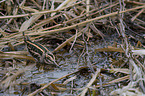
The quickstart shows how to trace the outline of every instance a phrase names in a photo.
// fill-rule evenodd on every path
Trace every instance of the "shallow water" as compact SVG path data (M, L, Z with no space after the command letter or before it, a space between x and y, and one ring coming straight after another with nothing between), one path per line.
M106 67L110 66L110 62L108 56L109 53L105 53L105 51L103 54L98 52L95 52L95 49L102 48L103 48L109 45L112 45L114 41L119 42L118 40L113 38L113 39L108 38L106 39L105 40L106 42L103 40L98 40L94 42L89 42L88 46L87 46L88 48L89 49L84 51L88 53L83 53L81 57L79 58L79 57L82 52L83 48L79 48L79 51L78 48L74 48L72 53L70 53L67 51L63 49L62 50L55 53L57 61L56 59L56 62L63 67L61 68L63 69L55 68L52 70L39 70L39 68L35 67L29 71L26 71L22 77L20 77L21 81L21 83L25 83L24 82L29 84L34 83L38 84L38 85L42 84L46 84L52 81L70 73L75 72L79 68L83 66L93 67L92 66L99 68L108 68ZM85 86L89 80L88 78L92 78L88 74L87 78L86 76L78 77L77 78L74 83L78 85L74 87L77 88L81 88ZM7 94L11 96L16 96L21 94L21 90L20 92L21 87L18 84L18 90L12 88L12 90L8 90L0 92L1 93L0 96L7 96ZM73 95L70 92L71 86L69 90L64 92L58 95L61 95L59 96L70 95L70 94ZM56 82L61 84L63 81L64 80L59 80L61 81ZM80 92L78 91L75 93L77 94ZM22 84L22 89L24 88ZM68 84L67 86L70 86L71 84L70 85ZM15 92L18 92L16 95ZM22 95L26 94L28 93L25 93ZM18 78L17 80L19 81ZM114 35L113 37L115 37ZM79 63L78 62L79 59Z

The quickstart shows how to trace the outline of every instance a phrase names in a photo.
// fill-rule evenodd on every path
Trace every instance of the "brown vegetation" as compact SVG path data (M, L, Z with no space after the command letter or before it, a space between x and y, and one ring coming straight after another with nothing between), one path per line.
M0 49L1 47L0 56L0 94L15 94L32 96L36 95L58 95L63 94L70 95L91 96L106 95L133 96L139 96L145 94L145 57L144 59L145 51L144 47L145 41L145 19L144 17L145 13L144 9L145 7L145 3L141 0L138 3L138 0L131 1L129 0L111 0L114 2L110 2L110 0L0 0ZM31 56L29 54L25 48L22 32L25 32L26 35L30 37L32 41L42 44L54 50L52 51L57 59L57 63L61 64L61 68L51 68L47 65L43 65L43 68L47 69L48 73L52 71L52 69L54 73L60 74L62 70L62 72L67 71L68 73L60 77L47 82L47 85L43 80L41 84L37 84L37 80L33 81L29 81L30 78L35 78L32 76L34 75L33 71L36 71L40 69L41 64L39 64L39 68L36 68L36 63L34 63L35 59ZM105 61L106 59L101 58L107 58L107 62L110 64L104 63L100 66L99 60ZM66 61L69 60L76 64L69 63ZM32 75L28 79L27 77L28 73ZM39 72L40 77L40 78L43 73ZM74 57L77 61L73 62ZM98 60L94 59L96 55ZM61 63L62 59L64 61L62 65ZM71 66L75 66L74 68ZM99 45L100 47L96 46Z

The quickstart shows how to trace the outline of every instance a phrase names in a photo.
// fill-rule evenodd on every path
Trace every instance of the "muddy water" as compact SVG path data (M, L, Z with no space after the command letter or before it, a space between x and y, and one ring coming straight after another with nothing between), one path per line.
M95 49L99 48L103 48L109 45L112 45L114 41L118 42L118 39L112 39L108 38L104 40L98 40L94 42L89 42L88 45L83 54L82 55L83 48L79 48L79 50L76 48L74 48L72 53L70 53L67 51L63 49L62 50L57 52L56 57L57 60L56 60L58 64L62 66L62 69L56 68L55 68L52 70L40 70L39 68L35 67L30 71L26 71L24 75L20 78L23 81L20 83L27 83L29 84L24 86L27 86L32 83L35 83L39 85L44 84L46 84L50 82L63 76L73 72L77 70L81 67L84 66L89 66L89 67L93 66L99 68L106 68L110 66L110 62L108 56L109 54L104 52L104 53L95 52ZM12 90L8 90L4 91L0 94L0 96L15 96L20 95L22 91L19 90L22 90L24 88L23 85L17 85L19 86L18 89L12 88ZM75 84L78 85L74 87L76 88L81 88L85 86L87 84L91 77L89 76L82 76L80 80L80 77L75 80ZM62 93L59 93L60 96L69 95L71 90L68 90ZM63 83L63 80L61 80L56 83ZM67 87L71 88L70 85L68 83ZM77 94L81 91L76 91L76 95ZM28 93L27 92L23 94L23 95ZM81 54L81 58L80 56ZM23 87L20 87L21 86ZM6 95L7 94L9 95Z

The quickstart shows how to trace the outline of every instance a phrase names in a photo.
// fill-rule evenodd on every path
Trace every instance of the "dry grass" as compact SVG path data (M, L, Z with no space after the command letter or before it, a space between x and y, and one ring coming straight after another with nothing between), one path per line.
M145 41L144 36L145 24L144 13L145 3L141 0L138 2L137 0L133 1L114 0L112 3L108 0L43 0L2 0L0 3L0 50L1 48L0 57L1 60L0 65L1 76L0 79L1 90L3 87L6 91L10 87L18 85L16 82L27 70L33 69L34 65L27 65L25 60L35 61L33 57L29 56L27 51L23 48L20 48L24 45L23 39L22 32L24 32L30 37L32 41L43 42L49 47L54 48L53 52L56 54L61 50L66 50L71 53L75 54L73 49L75 46L78 50L82 50L78 57L78 67L82 67L79 64L80 58L84 58L81 56L86 56L87 60L87 66L81 68L76 71L55 80L47 84L41 86L30 92L26 93L29 96L33 96L38 93L42 95L45 89L47 89L50 85L54 90L49 90L51 95L54 94L61 94L62 90L64 92L68 90L68 88L63 87L69 85L70 82L74 82L79 79L77 77L78 73L83 74L84 70L90 68L91 72L87 70L86 74L87 72L89 78L87 84L81 85L84 87L76 88L70 88L70 90L74 92L75 95L86 96L106 95L133 96L143 96L145 93L145 62L144 58L145 52L144 45ZM115 43L111 46L100 48L95 49L95 52L107 52L118 53L121 55L114 57L118 60L114 60L110 55L111 64L107 67L99 68L90 60L88 49L91 44L100 38L105 41L110 34L117 34L116 38L120 39L121 43ZM54 84L62 79L66 79L60 84ZM121 85L112 89L112 84ZM110 75L108 77L106 74L115 74L115 78ZM22 79L19 83L24 83ZM109 94L104 91L108 90ZM68 51L66 47L70 47ZM56 90L59 93L55 93ZM45 94L49 94L46 91ZM101 42L97 44L101 44Z

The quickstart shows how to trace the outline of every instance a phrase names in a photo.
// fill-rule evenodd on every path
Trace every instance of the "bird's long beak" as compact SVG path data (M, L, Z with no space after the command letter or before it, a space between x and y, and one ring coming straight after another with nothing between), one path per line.
M55 60L54 63L57 67L61 68L61 66L59 66L56 62Z

